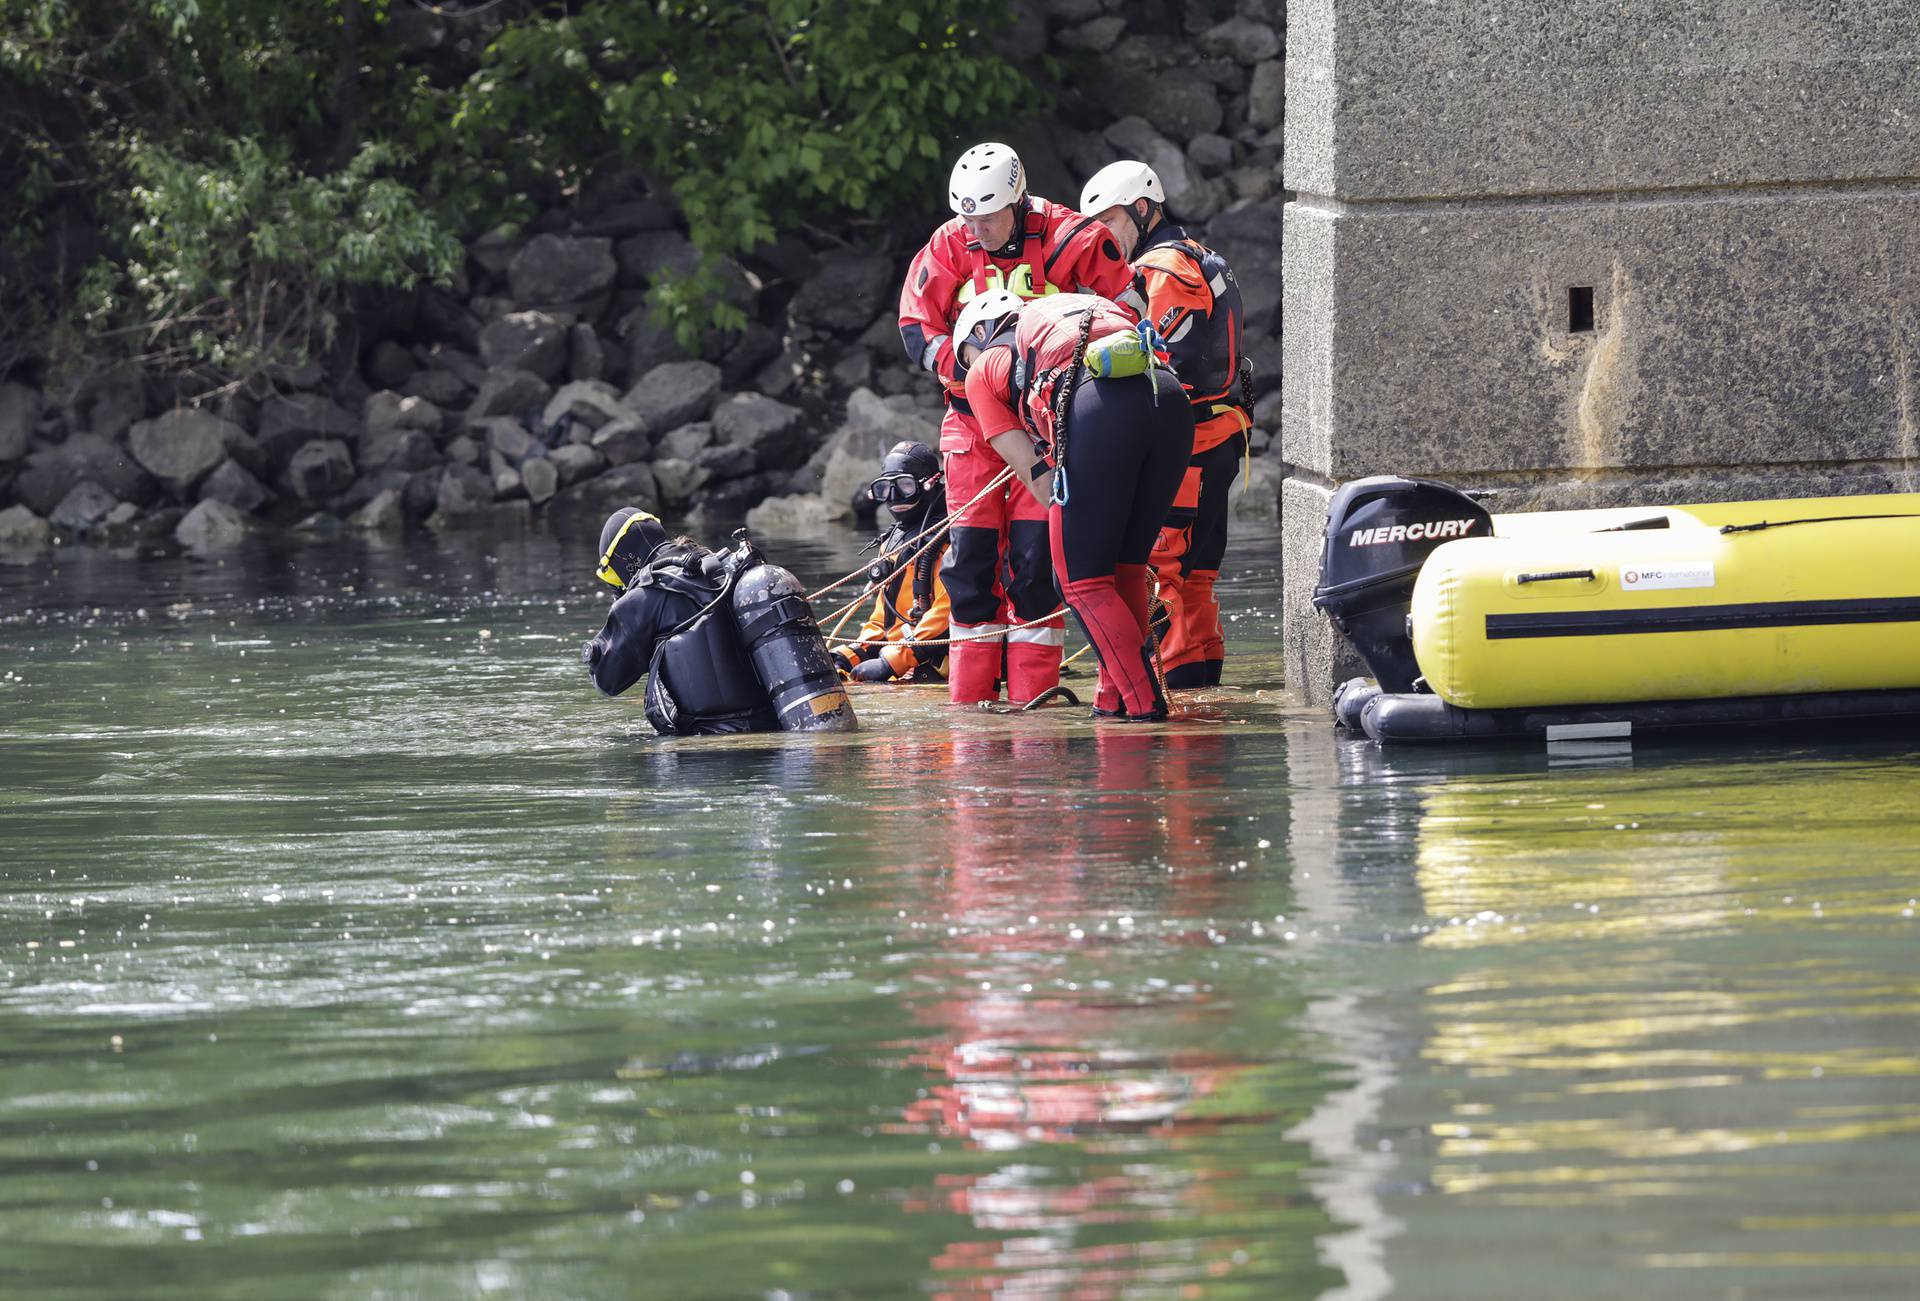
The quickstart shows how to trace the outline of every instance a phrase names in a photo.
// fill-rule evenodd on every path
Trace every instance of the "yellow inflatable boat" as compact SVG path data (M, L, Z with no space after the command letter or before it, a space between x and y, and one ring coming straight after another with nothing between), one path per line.
M1920 493L1493 516L1470 497L1439 483L1387 477L1346 484L1330 507L1316 602L1359 649L1378 681L1343 686L1336 708L1341 721L1383 741L1509 736L1619 736L1668 727L1874 717L1920 712Z

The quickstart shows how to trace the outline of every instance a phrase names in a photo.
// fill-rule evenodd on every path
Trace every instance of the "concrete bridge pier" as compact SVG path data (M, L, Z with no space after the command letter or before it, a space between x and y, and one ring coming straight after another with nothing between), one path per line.
M1920 12L1912 0L1485 0L1471 5L1384 0L1289 0L1285 184L1298 195L1285 214L1282 455L1297 469L1282 486L1287 680L1316 703L1359 666L1310 605L1326 502L1340 482L1375 473L1409 473L1500 491L1496 511L1920 489Z

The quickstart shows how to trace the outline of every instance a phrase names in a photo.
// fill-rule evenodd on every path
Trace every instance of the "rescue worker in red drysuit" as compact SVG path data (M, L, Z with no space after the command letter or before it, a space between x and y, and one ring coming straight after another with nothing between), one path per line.
M1036 501L1051 501L1049 516L1054 567L1062 595L1093 643L1100 664L1094 716L1153 722L1167 717L1167 703L1155 673L1150 644L1147 560L1190 458L1193 435L1191 408L1173 373L1156 360L1142 373L1104 379L1083 372L1065 402L1065 437L1055 427L1054 405L1061 385L1067 383L1089 345L1136 332L1134 316L1107 299L1059 293L1009 311L1003 303L962 313L968 332L959 335L967 369L967 393L980 427Z
M1246 454L1250 414L1242 382L1242 308L1239 287L1227 262L1165 216L1165 192L1155 171L1144 162L1129 160L1108 165L1087 182L1080 208L1101 218L1132 263L1134 292L1145 304L1143 315L1165 339L1170 357L1192 404L1195 427L1192 460L1150 557L1169 620L1160 640L1161 660L1170 689L1217 685L1223 676L1224 640L1214 588L1227 543L1230 489Z
M982 435L964 392L965 376L952 339L955 319L966 302L991 290L1004 290L1024 300L1066 291L1115 296L1127 290L1131 276L1118 246L1104 226L1062 205L1027 193L1025 172L1013 149L989 142L966 150L952 171L949 198L955 216L938 228L909 266L899 305L899 327L908 358L941 381L948 404L941 430L948 498L956 509L971 501L1005 466ZM958 639L948 653L950 698L955 704L996 700L1004 653L1008 698L1021 704L1057 686L1064 642L1064 621L1052 619L1007 635L1008 626L1044 618L1058 608L1043 505L1008 483L966 510L953 526L943 575L951 598L951 634Z
M844 674L858 682L937 681L944 677L950 600L939 572L948 541L944 528L928 534L948 513L940 460L934 451L918 441L901 441L885 455L880 474L866 487L888 513L893 525L880 541L880 556L869 569L870 589L877 591L873 610L854 641L836 649Z

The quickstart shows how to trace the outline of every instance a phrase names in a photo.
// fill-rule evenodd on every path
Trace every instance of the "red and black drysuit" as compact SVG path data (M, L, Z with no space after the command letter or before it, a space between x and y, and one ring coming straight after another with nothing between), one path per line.
M1094 645L1100 664L1095 709L1138 718L1164 716L1166 704L1153 670L1148 639L1147 559L1192 453L1192 411L1175 375L1163 369L1124 378L1099 379L1082 374L1066 408L1065 438L1056 431L1053 408L1058 386L1066 381L1086 343L1135 328L1133 316L1109 300L1061 293L1032 303L974 359L967 380L967 395L986 439L1024 427L1066 480L1049 512L1053 563L1062 594Z
M1127 290L1131 274L1109 232L1098 221L1043 198L1029 196L1020 202L1014 243L991 253L969 237L960 217L945 221L911 262L899 302L899 329L909 358L942 381L948 406L940 432L948 499L957 509L973 499L1005 466L985 440L965 393L965 370L957 357L951 328L964 303L978 293L1001 288L1033 300L1065 290L1115 297ZM950 699L958 704L995 699L1004 650L1009 699L1027 701L1058 683L1065 629L1058 619L1004 635L1009 625L1042 619L1057 608L1044 509L1019 485L1009 483L965 511L954 523L942 574L950 598L952 646L948 657Z
M1212 686L1221 680L1225 645L1214 587L1226 549L1230 490L1246 452L1250 419L1240 389L1243 320L1240 292L1230 267L1219 254L1189 237L1181 226L1166 221L1146 233L1133 255L1134 288L1146 304L1146 316L1160 333L1194 410L1193 456L1150 558L1169 619L1159 647L1168 687Z

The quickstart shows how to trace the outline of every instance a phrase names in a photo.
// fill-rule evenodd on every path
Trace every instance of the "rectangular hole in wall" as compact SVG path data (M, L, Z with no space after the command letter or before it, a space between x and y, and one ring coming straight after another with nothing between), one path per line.
M1571 286L1568 291L1568 333L1592 333L1595 327L1594 304L1594 290L1592 286Z

